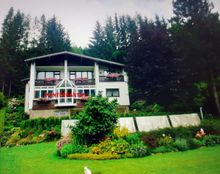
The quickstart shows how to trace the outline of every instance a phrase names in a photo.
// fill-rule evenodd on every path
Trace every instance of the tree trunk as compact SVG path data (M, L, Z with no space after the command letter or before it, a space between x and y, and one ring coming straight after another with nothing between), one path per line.
M220 104L219 97L216 85L216 83L212 70L211 73L211 78L212 90L214 99L218 114L220 117Z
M9 84L8 97L12 96L11 95L11 79L9 83Z

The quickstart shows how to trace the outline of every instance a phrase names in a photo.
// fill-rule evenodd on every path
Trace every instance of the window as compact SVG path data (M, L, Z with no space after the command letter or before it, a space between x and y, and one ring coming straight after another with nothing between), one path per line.
M69 74L69 77L71 80L83 78L89 79L93 79L93 72L92 71L88 71L87 73L87 71L79 72L75 72L71 71Z
M60 79L60 72L54 72L54 78L59 79Z
M37 75L37 79L44 79L45 77L45 72L38 72Z
M40 91L35 91L35 96L36 100L38 98L40 98Z
M76 72L70 72L69 75L69 79L73 80L76 79Z
M48 78L53 78L54 77L54 73L52 72L46 72L46 73L45 77Z
M59 71L51 72L53 71L49 72L50 71L46 72L37 72L37 79L41 79L52 78L60 79L60 72Z
M119 97L119 89L106 89L106 96L109 97Z

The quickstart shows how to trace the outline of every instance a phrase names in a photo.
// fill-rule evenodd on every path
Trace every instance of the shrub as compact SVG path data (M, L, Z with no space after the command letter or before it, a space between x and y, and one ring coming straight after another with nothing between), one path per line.
M71 154L66 157L69 159L75 159L90 160L106 160L113 159L117 159L121 158L120 155L116 154L108 153L99 154L83 153L77 153L75 154Z
M220 120L218 119L208 119L206 120L202 120L201 125L201 126L205 131L206 134L209 134L220 135Z
M158 141L156 137L152 136L151 136L146 135L141 138L141 139L144 143L146 145L150 148L156 148L158 145Z
M189 147L187 143L187 140L185 139L176 139L174 143L173 142L173 147L177 148L179 151L185 151L189 149Z
M136 110L141 111L146 109L146 101L140 100L136 100L138 101L133 102L131 106L129 107L133 110Z
M189 139L188 142L190 150L191 149L195 149L200 147L203 146L203 142L195 138L191 139Z
M213 146L217 144L220 144L220 136L212 135L206 135L205 138L204 136L202 141L205 146Z
M114 153L122 155L128 153L129 149L129 143L127 142L123 139L121 139L113 141L115 142L115 146L111 148L112 153Z
M158 144L160 146L168 146L172 144L173 142L173 138L170 136L168 136L164 134L163 135L160 139L159 137Z
M79 120L75 127L72 128L73 134L76 138L76 139L79 143L84 144L90 145L96 143L97 143L104 138L104 137L112 132L117 122L118 117L116 113L117 101L115 100L109 103L107 98L104 98L100 95L95 97L91 97L86 103L84 109L79 114Z
M126 137L126 141L131 145L133 144L137 144L142 141L140 139L140 134L138 133L130 133L132 134L128 134Z
M98 144L91 147L91 152L94 154L102 154L108 152L108 153L112 153L120 155L123 155L129 152L129 143L124 140L125 139L120 139L112 141L109 139L105 139L107 140L102 141Z
M75 153L83 153L87 151L87 150L84 146L77 144L65 144L61 150L60 152L61 156L65 158L66 156L67 158L67 155Z
M176 151L177 149L171 146L160 146L152 150L153 153L163 153Z
M143 157L151 154L150 153L150 152L146 146L142 143L137 143L139 144L132 144L129 149L129 151L132 155L134 157Z
M128 129L125 127L122 128L118 127L114 129L113 134L114 137L120 139L121 138L125 138L129 133Z

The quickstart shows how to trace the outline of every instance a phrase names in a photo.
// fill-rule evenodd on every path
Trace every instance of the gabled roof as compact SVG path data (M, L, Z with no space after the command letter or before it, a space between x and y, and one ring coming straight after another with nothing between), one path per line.
M85 59L92 60L95 62L101 62L105 63L110 64L121 66L125 66L125 65L120 63L107 60L102 59L89 56L78 54L66 51L64 51L62 52L54 53L46 55L36 57L25 59L25 62L29 62L37 60L46 58L60 55L64 54L69 55L70 55L81 58Z

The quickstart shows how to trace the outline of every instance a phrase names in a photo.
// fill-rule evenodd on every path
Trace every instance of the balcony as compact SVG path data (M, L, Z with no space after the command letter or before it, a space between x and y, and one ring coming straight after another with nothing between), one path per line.
M114 74L110 75L112 74L105 76L99 76L99 77L100 82L124 82L124 76L122 75L112 75Z
M81 78L73 80L73 83L76 85L95 85L95 79L94 79Z
M54 79L50 78L52 79L39 79L35 80L35 86L55 86L63 79ZM71 81L76 85L95 85L95 79L79 78L81 79L69 80Z
M35 86L55 86L63 79L48 78L50 79L39 79L35 80Z

